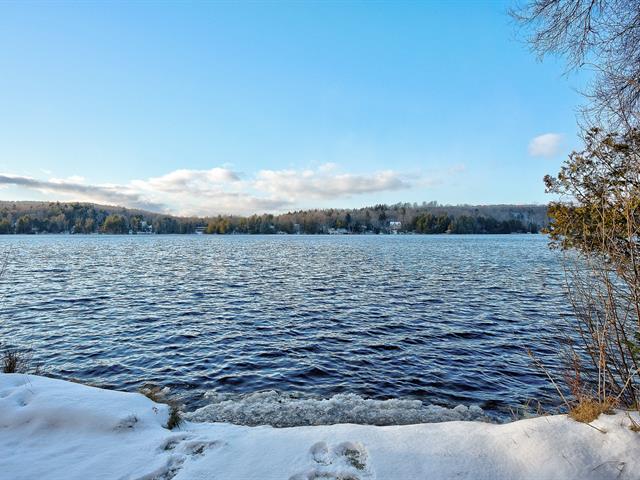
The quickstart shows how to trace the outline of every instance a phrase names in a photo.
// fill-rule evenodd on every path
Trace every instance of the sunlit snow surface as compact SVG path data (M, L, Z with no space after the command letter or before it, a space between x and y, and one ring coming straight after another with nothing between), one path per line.
M0 480L381 480L638 480L640 469L640 433L631 431L632 421L639 422L638 413L603 415L590 426L573 421L562 415L535 418L504 424L460 421L411 425L381 426L345 424L283 428L238 426L227 423L184 423L177 429L167 430L167 406L155 403L140 394L98 389L75 383L30 375L0 374ZM377 405L361 401L355 400L356 405Z
M247 395L240 398L233 396L211 392L205 395L208 405L185 415L188 420L199 422L222 422L253 426L260 425L271 425L277 427L284 427L314 425L328 425L340 423L349 423L375 425L398 425L463 420L487 420L482 409L476 406L468 407L461 405L451 409L433 405L423 405L421 401L392 399L388 400L378 400L366 399L354 394L339 394L327 399L299 398L273 391L267 391Z

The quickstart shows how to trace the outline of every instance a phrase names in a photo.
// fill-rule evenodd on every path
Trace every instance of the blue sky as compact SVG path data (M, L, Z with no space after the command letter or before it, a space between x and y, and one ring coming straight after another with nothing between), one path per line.
M546 203L542 175L556 172L567 153L577 146L576 110L582 100L576 92L585 79L563 75L564 64L551 58L539 63L517 37L515 27L506 12L510 2L307 2L173 3L169 2L105 3L0 3L0 198L6 200L85 200L185 214L246 213L316 207L353 207L379 203L438 201L442 203Z

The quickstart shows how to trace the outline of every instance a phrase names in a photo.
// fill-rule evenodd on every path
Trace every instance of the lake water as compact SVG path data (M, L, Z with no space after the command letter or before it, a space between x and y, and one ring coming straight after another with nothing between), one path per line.
M563 278L559 254L547 249L547 239L541 235L465 236L0 236L0 253L8 256L7 271L0 281L2 342L31 349L35 360L50 374L133 391L146 381L169 387L190 411L203 407L201 419L284 425L354 421L365 423L407 423L437 419L431 406L477 405L488 415L501 417L531 399L545 400L553 396L547 381L532 365L525 348L531 348L542 361L552 366L571 315L563 295ZM478 411L457 409L467 418Z

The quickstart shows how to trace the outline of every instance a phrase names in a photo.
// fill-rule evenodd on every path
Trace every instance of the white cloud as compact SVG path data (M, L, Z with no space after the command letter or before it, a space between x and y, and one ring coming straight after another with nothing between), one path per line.
M318 199L329 199L376 192L406 189L411 187L410 183L402 179L398 173L389 170L377 172L370 174L361 174L329 173L320 168L319 170L263 170L258 173L253 183L255 188L262 191L285 196L293 201L302 197Z
M531 156L536 157L543 157L548 158L553 157L559 154L562 146L563 135L556 133L548 133L541 135L534 138L530 141L528 149Z
M290 204L282 198L257 196L249 193L211 189L206 191L188 191L181 194L175 194L166 200L171 207L165 210L173 214L189 216L210 216L218 214L226 214L249 215L256 213L273 212L282 210Z
M223 185L226 183L235 182L240 180L238 175L230 169L217 167L207 170L197 170L179 169L159 177L151 178L145 181L133 181L131 185L136 185L145 188L166 192L182 191L186 188L210 188L215 185Z
M53 183L62 183L60 184L69 183L76 183L80 184L85 183L85 178L81 176L77 175L74 175L69 177L61 179L57 178L50 178L49 181Z

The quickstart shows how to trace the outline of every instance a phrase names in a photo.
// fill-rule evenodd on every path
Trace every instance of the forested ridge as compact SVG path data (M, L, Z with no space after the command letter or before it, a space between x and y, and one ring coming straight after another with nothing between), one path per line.
M444 233L464 234L475 233L535 233L548 224L547 207L542 205L462 205L454 206L440 205L436 202L422 203L400 203L392 205L379 204L374 206L354 209L316 209L290 212L282 214L267 214L247 216L223 215L212 217L182 217L120 207L74 202L22 202L0 201L0 234L70 233L75 234L109 233L116 234L136 233L187 234L198 232L214 234L255 234L298 233L309 234L340 233L344 234L393 233L439 234Z

